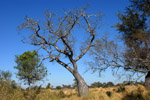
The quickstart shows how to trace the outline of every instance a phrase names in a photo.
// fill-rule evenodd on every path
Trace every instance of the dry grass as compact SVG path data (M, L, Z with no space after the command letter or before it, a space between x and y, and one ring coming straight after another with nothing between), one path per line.
M74 89L70 89L58 90L42 89L38 94L36 90L28 91L24 91L20 89L17 89L13 90L10 88L4 88L6 89L1 88L0 91L0 96L1 96L0 100L150 100L150 92L145 89L144 86L140 85L133 85L129 86L118 86L107 88L90 88L90 93L89 97L78 97L77 91ZM3 95L3 99L2 97Z
M78 98L77 91L75 89L61 90L45 90L41 91L44 93L40 93L37 98L39 98L35 100L150 100L149 92L147 91L146 90L142 85L136 85L138 86L133 85L131 86L119 86L108 88L90 88L90 93L89 97L83 97L85 98L79 97Z

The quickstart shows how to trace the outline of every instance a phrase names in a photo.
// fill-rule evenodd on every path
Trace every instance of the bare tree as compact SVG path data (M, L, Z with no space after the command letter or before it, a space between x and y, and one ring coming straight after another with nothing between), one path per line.
M126 8L126 12L124 13L119 13L119 16L118 16L121 22L116 24L117 30L121 33L121 39L125 42L121 45L125 46L121 49L119 46L122 44L116 43L112 42L114 41L107 41L109 40L105 39L106 42L103 42L99 41L99 43L93 52L93 53L98 56L94 58L100 63L97 63L97 66L102 66L98 68L100 72L107 69L108 67L117 68L122 68L127 71L130 71L134 73L138 73L147 74L145 77L145 84L146 88L150 88L150 42L150 37L149 16L150 14L149 13L150 1L148 0L130 0L131 3L132 4L127 7ZM103 50L101 49L99 49L99 47L103 48ZM95 66L92 68L96 70L95 67ZM93 66L94 65L90 64L91 65Z
M149 59L150 61L150 53L148 48L132 48L132 49L127 47L124 43L117 43L113 41L115 40L109 40L105 38L102 39L104 40L98 40L96 45L95 45L94 49L91 50L90 53L93 59L89 63L88 61L89 69L92 70L94 72L98 71L100 75L102 71L104 71L108 69L109 68L111 68L114 75L119 75L117 72L120 70L129 72L132 76L133 78L133 75L137 75L137 80L146 75L145 78L145 84L146 88L148 88L150 87L149 82L150 72L149 68L150 64ZM125 72L121 72L123 73ZM120 74L122 75L124 74Z
M48 59L50 59L50 63L51 62L55 61L61 65L66 69L74 76L77 81L77 87L79 95L80 96L85 97L83 96L88 96L89 92L88 87L86 83L78 71L77 61L81 59L93 45L95 41L95 35L97 30L100 23L100 18L101 20L100 14L92 15L94 14L87 14L85 9L73 9L69 11L68 12L64 11L64 15L62 17L58 18L55 13L51 13L48 11L45 13L46 17L46 24L40 24L40 22L27 17L25 18L25 22L20 25L19 28L20 29L24 28L27 29L31 30L32 33L28 37L23 40L23 42L28 43L32 45L38 46L47 52L47 56L43 58L43 60ZM86 41L84 43L83 40L79 41L78 41L74 38L80 38L81 34L81 32L85 33L84 36L88 38L87 39L83 39ZM75 50L76 51L77 51L76 53L80 53L79 54L75 54ZM83 30L80 32L78 31ZM80 50L81 51L79 51L76 50ZM63 60L66 59L68 60Z

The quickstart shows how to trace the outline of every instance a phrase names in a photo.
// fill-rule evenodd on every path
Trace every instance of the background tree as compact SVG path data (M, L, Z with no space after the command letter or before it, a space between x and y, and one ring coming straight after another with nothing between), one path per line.
M64 85L63 83L62 88L65 89L71 89L71 85Z
M117 27L120 33L121 32L123 35L123 40L124 40L127 47L125 54L126 65L130 66L125 68L127 69L125 70L134 70L134 71L142 73L147 74L145 78L145 84L146 88L150 88L150 61L149 63L150 57L150 29L149 25L150 5L150 1L148 0L131 0L131 6L127 7L126 12L125 14L120 14L119 17L122 23L117 24Z
M74 83L73 81L72 87L75 88L77 87L77 83L76 79L73 79Z
M62 88L61 86L56 86L56 90L57 88L58 90Z
M6 84L12 88L15 89L18 87L16 82L14 82L16 81L11 79L12 77L12 73L9 71L4 71L0 70L0 83L3 87L3 84Z
M91 68L93 71L97 71L98 70L100 72L105 70L110 67L114 70L117 69L122 68L126 71L129 71L133 73L138 73L147 74L145 78L145 85L148 89L150 86L150 61L149 63L150 57L150 36L149 17L149 13L150 1L148 0L129 0L131 1L131 5L126 8L126 12L124 13L120 13L119 16L121 23L118 23L116 26L119 32L121 32L121 39L125 42L123 43L118 43L114 41L107 38L103 38L103 41L97 41L97 46L96 44L95 49L91 50L91 54L93 54L94 62L90 62L89 64ZM122 48L121 49L121 44L125 46Z
M50 89L51 88L51 84L49 82L46 87L46 89Z
M86 10L84 8L82 9L73 9L67 12L65 10L64 13L60 18L53 13L48 12L48 11L44 14L46 14L46 24L43 24L38 21L36 21L31 18L26 17L24 23L22 23L19 27L21 30L22 28L29 29L32 33L22 42L28 43L32 45L38 46L43 49L42 50L46 51L47 55L42 59L44 60L49 58L50 62L55 61L66 69L74 76L77 81L77 87L79 95L80 96L88 96L89 92L88 86L78 71L77 61L82 58L93 45L94 44L95 36L96 32L98 28L99 22L101 18L100 14L95 15L91 14L87 14ZM85 38L81 39L79 39L83 36ZM80 33L82 32L83 34Z
M41 80L47 75L47 71L46 66L45 68L43 64L40 60L40 57L36 51L34 50L33 52L29 51L23 53L22 55L16 56L16 58L15 62L17 63L17 66L13 67L18 70L17 75L20 80L25 80L23 81L29 85L29 89L30 89L30 85L37 81Z
M12 75L13 74L9 71L4 71L0 70L0 80L6 81L9 80L10 82Z
M11 87L15 89L19 87L18 86L16 82L14 81L16 80L12 80L11 83Z
M113 82L107 82L106 86L104 87L113 87L114 86Z
M103 87L103 83L99 82L95 82L93 83L92 83L90 87L95 88Z

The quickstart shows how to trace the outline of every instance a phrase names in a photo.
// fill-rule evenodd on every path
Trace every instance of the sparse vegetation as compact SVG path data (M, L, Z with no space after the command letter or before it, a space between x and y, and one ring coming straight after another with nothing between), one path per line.
M110 91L107 91L106 93L110 98L112 94Z
M59 89L57 90L61 89L61 86L56 86L56 89Z
M46 89L50 89L51 88L51 84L49 82L46 87Z
M3 79L5 78L1 78L0 83L0 100L46 100L44 99L49 100L150 100L150 93L149 91L145 89L144 85L141 85L142 82L132 82L135 83L131 85L127 84L123 84L127 82L125 82L114 85L112 82L103 83L97 82L92 83L90 87L90 95L87 97L78 97L78 93L76 89L70 89L70 86L72 85L68 85L56 86L56 88L54 90L50 89L50 83L48 83L46 88L45 89L40 86L35 86L30 88L32 89L26 89L26 90L19 88L14 80L11 80L11 76L5 80ZM2 72L5 73L5 71ZM113 84L113 86L111 85Z
M0 100L150 100L150 92L146 90L144 86L139 84L137 85L132 85L120 86L116 86L105 88L99 87L101 88L90 88L90 93L89 97L78 97L78 93L76 89L63 89L59 90L59 89L54 90L48 89L42 89L40 85L39 87L29 90L25 90L18 87L16 88L12 88L10 84L10 81L6 81L4 85L3 81L0 81Z
M120 85L118 88L117 92L124 92L125 90L125 86Z

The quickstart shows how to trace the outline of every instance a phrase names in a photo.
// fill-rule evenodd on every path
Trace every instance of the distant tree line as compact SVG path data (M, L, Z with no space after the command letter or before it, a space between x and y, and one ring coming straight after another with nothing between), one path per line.
M92 88L101 88L99 87L105 88L117 86L122 86L131 85L135 85L139 84L144 85L144 81L136 82L138 81L124 81L121 83L114 84L113 82L103 82L105 83L98 82L94 82L90 85L87 87ZM62 89L75 89L74 85L64 85L64 84L61 86L56 86L56 88L50 88L53 89L59 89L57 90ZM48 87L49 82L47 85Z
M99 87L105 88L117 86L128 85L134 85L139 84L144 85L144 81L139 82L133 81L124 81L121 83L115 84L112 82L106 82L100 83L102 82L94 82L90 85L87 87L92 88L101 88ZM10 87L15 89L18 88L22 88L15 82L16 81L11 79L12 75L11 72L7 71L0 71L0 82L1 82L0 84L5 84L7 82L9 83ZM75 82L71 85L67 85L63 84L62 86L56 86L55 88L52 86L51 85L49 82L46 87L41 87L41 85L39 86L35 86L37 85L32 86L31 89L35 89L33 90L41 88L44 89L59 89L57 90L62 89L72 89L76 88L75 83L76 85L76 81L73 81ZM29 89L28 87L27 90Z

